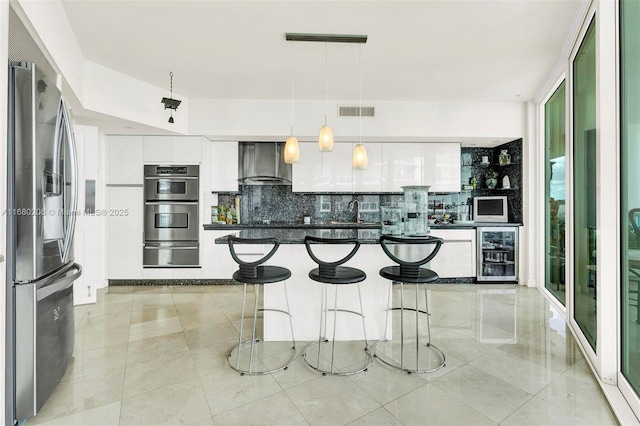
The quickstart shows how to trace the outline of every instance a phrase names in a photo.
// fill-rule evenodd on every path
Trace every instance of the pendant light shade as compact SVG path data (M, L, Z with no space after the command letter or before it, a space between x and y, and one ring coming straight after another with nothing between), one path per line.
M352 161L352 165L353 169L358 170L366 170L368 163L368 159L366 149L364 145L358 142L354 148Z
M299 162L300 156L300 151L297 138L295 136L291 136L287 138L285 145L284 156L285 163L290 164Z
M333 151L334 145L334 140L333 133L331 127L325 124L321 127L320 134L318 140L318 144L320 152L329 152Z

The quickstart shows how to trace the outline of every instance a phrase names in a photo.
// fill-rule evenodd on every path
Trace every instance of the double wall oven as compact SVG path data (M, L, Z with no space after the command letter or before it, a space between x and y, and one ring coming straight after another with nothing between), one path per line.
M143 267L199 267L199 230L198 223L199 165L144 165L145 179L144 183L145 205L144 229L145 241L143 252Z

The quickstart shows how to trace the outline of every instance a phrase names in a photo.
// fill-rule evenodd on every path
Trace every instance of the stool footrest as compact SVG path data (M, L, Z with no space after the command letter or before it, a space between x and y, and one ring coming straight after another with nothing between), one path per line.
M342 370L336 371L330 361L318 355L309 354L309 349L319 346L317 350L320 351L322 346L331 344L335 345L336 342L328 340L323 340L322 342L316 341L309 344L303 351L301 355L306 364L311 368L323 374L323 376L327 374L341 376L346 376L353 375L368 371L369 366L373 363L373 355L364 340L365 345L363 349L365 356L362 360L362 362L358 368L354 370ZM328 369L322 368L319 364L324 360L328 367ZM349 342L338 342L338 344L342 343L344 344Z
M393 343L385 338L377 342L373 347L374 355L378 360L391 367L399 369L408 373L429 373L434 372L446 366L446 358L444 352L431 343L426 343L420 346L418 357L412 362L403 362L403 360L394 359L388 352L393 351ZM415 351L410 349L406 349L408 354L414 355ZM436 357L434 361L432 354ZM387 351L382 350L387 347ZM409 343L406 345L412 347ZM428 359L424 359L428 355ZM396 351L401 351L396 348Z
M243 341L242 343L233 347L228 353L227 358L228 365L234 370L238 372L242 375L265 375L288 369L292 365L294 364L297 358L297 351L294 341L291 350L291 354L287 362L275 368L271 369L254 369L254 365L251 365L247 368L240 367L236 369L236 362L231 360L235 352L236 357L240 356L239 353L239 348L244 348L253 346L254 352L261 344L266 343L257 338L256 339ZM248 358L248 355L244 356Z

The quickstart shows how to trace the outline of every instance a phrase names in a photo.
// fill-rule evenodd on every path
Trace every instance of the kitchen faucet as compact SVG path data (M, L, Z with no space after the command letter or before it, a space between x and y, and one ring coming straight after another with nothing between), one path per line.
M361 223L362 220L360 216L360 202L356 199L354 199L349 202L348 207L348 208L353 212L355 208L356 216L356 223Z

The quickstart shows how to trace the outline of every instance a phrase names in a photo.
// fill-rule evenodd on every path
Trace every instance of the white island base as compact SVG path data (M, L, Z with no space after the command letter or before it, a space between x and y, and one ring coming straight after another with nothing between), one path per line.
M286 267L291 270L292 277L286 282L290 309L296 341L313 341L318 339L320 331L320 318L322 294L324 284L313 281L308 276L309 271L318 266L308 255L304 244L281 244L278 250L267 264ZM367 337L371 344L384 337L388 295L391 288L391 282L379 276L380 268L394 264L384 253L378 244L362 244L354 257L344 265L359 268L367 274L366 280L360 283ZM264 312L264 339L268 341L286 341L291 339L288 318L284 315L273 312ZM328 308L333 308L336 287L338 291L338 308L359 311L359 303L356 283L347 285L326 285ZM363 340L362 320L359 316L338 311L338 320L336 330L336 340ZM286 301L282 283L264 285L264 308L286 310ZM333 261L345 256L353 245L316 245L313 250L317 257L325 261ZM331 339L333 331L333 313L329 312L324 336Z

